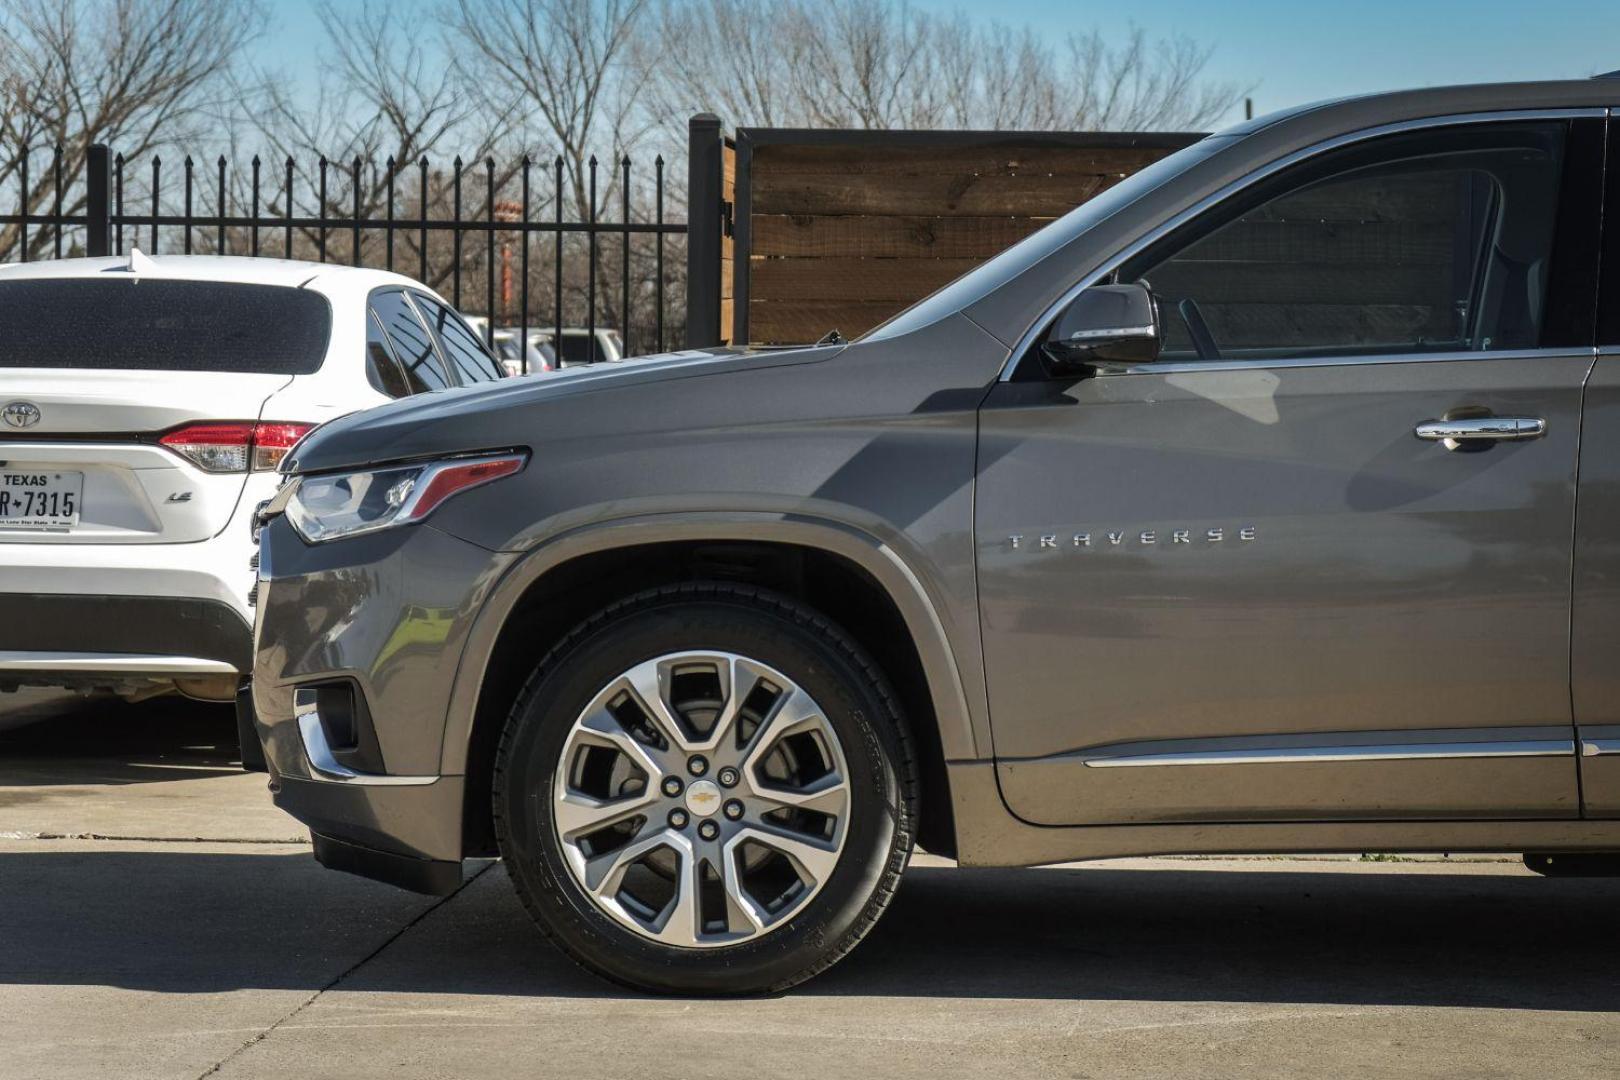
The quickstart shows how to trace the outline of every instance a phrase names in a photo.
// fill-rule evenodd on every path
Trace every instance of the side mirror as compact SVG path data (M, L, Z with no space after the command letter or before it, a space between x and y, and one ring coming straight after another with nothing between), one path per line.
M1055 369L1065 370L1110 363L1126 364L1151 361L1157 358L1160 346L1160 327L1156 299L1143 283L1095 285L1082 291L1058 318L1048 338L1041 346L1043 355Z

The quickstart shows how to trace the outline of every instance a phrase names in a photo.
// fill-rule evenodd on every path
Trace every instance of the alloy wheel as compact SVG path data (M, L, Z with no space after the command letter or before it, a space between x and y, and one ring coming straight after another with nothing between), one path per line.
M665 945L687 948L721 947L755 939L783 925L824 887L838 864L852 808L848 772L839 739L815 700L791 679L761 662L726 652L696 651L667 654L638 664L604 685L576 718L564 743L553 784L553 829L575 882L601 911L638 934Z

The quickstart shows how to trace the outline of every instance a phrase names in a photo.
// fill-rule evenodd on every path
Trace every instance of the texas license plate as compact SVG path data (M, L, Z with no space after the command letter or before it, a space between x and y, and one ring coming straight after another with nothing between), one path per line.
M79 523L83 476L81 472L36 471L0 471L0 529L67 531Z

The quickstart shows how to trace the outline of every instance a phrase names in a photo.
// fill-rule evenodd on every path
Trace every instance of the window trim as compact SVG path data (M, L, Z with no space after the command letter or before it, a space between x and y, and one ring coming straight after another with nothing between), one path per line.
M370 372L373 366L373 360L369 352L370 330L367 334L367 348L368 384L391 400L401 400L416 396L419 392L411 389L409 377L405 373L404 366L399 359L392 341L382 323L381 319L372 306L369 294L365 307L365 317L368 327L374 328L380 336L381 342L389 363L393 365L393 369L405 386L405 394L397 396L393 395L386 390L370 383Z
M1610 110L1599 106L1495 111L1437 116L1396 122L1338 135L1273 159L1154 225L1064 292L1022 334L1003 365L997 381L1011 382L1022 364L1039 362L1031 357L1042 332L1085 289L1105 279L1133 257L1197 217L1245 189L1303 161L1354 144L1390 135L1438 127L1540 120L1609 119ZM1157 373L1311 366L1347 366L1351 364L1432 361L1438 359L1555 355L1564 355L1590 347L1574 346L1505 351L1486 350L1464 353L1375 354L1289 359L1262 359L1235 361L1152 361L1101 374Z
M462 380L459 369L446 354L433 320L422 304L417 301L418 289L401 286L399 290L428 335L429 342L444 374L450 388L470 385Z
M462 385L458 373L449 366L441 352L435 334L420 310L410 298L411 289L401 284L388 284L375 287L367 293L366 304L368 315L374 314L373 301L376 296L392 292L399 293L425 333L440 373L444 377L445 385L441 389L451 389ZM382 327L384 336L410 383L409 365L401 358L384 320L377 314L377 321ZM436 388L430 387L426 390L414 391L409 396L413 397L423 393L437 392Z
M1596 338L1599 356L1620 355L1620 311L1614 311L1615 299L1620 296L1620 225L1616 224L1615 215L1620 212L1620 141L1615 138L1615 125L1620 122L1620 110L1609 109L1609 138L1604 149L1606 173L1604 179L1604 216L1601 229L1598 282L1598 306L1596 316Z
M473 331L453 305L420 289L405 288L405 292L427 330L437 353L445 369L456 381L456 386L474 386L501 380L501 376L485 381L463 379L460 366L450 355L437 325L437 320L421 301L428 301L443 309L448 316L456 321L467 334L485 353L497 371L504 371L499 357L490 354L480 335Z

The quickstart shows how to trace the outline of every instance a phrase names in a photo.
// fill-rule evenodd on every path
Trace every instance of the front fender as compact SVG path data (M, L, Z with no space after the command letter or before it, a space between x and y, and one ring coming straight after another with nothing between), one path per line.
M581 556L612 549L668 542L707 541L785 543L824 550L859 565L888 593L904 619L920 657L939 726L942 749L948 761L985 760L992 756L976 617L951 619L941 614L952 606L935 598L913 564L919 556L847 523L799 514L753 512L653 514L603 521L566 531L537 544L509 567L488 597L469 632L453 684L441 753L441 775L460 775L466 772L470 740L488 666L503 627L522 596L548 573Z

